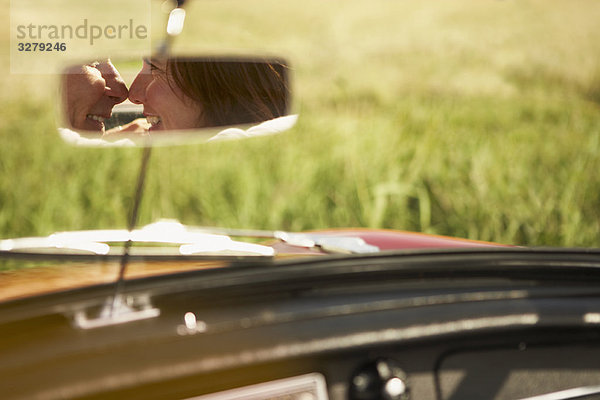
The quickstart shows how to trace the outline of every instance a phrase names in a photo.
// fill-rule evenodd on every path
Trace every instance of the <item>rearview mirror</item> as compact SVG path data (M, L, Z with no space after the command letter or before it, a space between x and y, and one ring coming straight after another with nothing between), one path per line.
M241 138L276 133L289 129L295 123L295 116L289 114L290 104L289 65L285 60L257 58L170 57L138 60L118 60L102 59L70 66L64 70L61 81L62 101L62 119L60 133L69 142L86 145L135 144L141 145L172 144L184 140L206 141L224 138Z

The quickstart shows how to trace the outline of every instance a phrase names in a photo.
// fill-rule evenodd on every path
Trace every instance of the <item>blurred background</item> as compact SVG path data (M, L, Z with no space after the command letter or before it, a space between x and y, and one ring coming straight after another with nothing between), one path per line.
M522 245L599 247L600 223L600 2L593 0L559 1L547 0L361 1L283 0L189 0L186 30L176 45L179 52L272 54L287 57L293 68L294 108L301 116L295 129L279 136L232 142L154 149L140 215L140 225L162 218L176 218L185 224L298 231L334 227L365 227L398 229ZM141 156L141 149L81 149L63 143L56 132L57 75L10 75L8 12L2 16L0 83L0 238L47 234L64 229L125 228ZM165 19L158 0L152 5L153 37L159 37ZM127 49L106 49L121 54ZM103 13L120 11L99 9Z

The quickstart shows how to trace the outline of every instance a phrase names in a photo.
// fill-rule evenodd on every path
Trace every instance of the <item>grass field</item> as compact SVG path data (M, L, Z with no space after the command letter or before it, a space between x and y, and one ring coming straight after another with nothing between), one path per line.
M600 2L593 0L561 1L542 0L364 1L193 1L186 34L179 43L181 48L205 51L254 48L287 56L295 67L295 105L301 116L295 129L278 137L187 147L154 149L140 218L142 225L160 218L176 218L187 224L295 230L356 226L399 229L524 245L575 246L599 247L600 228ZM58 230L124 227L141 155L140 149L75 149L60 142L54 130L55 87L51 76L10 75L8 56L3 57L0 88L0 238L29 235L44 235ZM9 37L5 28L0 45L8 55Z

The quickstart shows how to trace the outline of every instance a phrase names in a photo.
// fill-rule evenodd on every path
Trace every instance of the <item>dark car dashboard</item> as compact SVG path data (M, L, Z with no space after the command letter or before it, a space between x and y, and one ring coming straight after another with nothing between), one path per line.
M129 281L125 292L130 305L143 298L158 315L112 326L77 326L76 318L83 310L89 317L102 307L99 301L112 293L109 285L0 304L0 369L3 398L56 399L60 398L227 399L549 399L600 398L600 291L595 254L545 253L541 258L525 251L501 250L430 254L361 256L237 266L222 270L189 272ZM568 274L563 264L569 259Z

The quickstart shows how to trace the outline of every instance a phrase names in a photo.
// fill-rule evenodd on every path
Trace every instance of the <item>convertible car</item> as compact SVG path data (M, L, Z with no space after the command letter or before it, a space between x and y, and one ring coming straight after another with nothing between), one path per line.
M178 231L182 242L177 255L169 249L131 247L123 279L116 279L125 262L121 254L66 254L65 233L54 235L52 246L44 248L32 238L1 241L3 263L31 267L3 274L0 312L2 392L4 398L43 399L82 398L289 399L563 399L596 398L600 395L598 353L600 322L598 285L600 250L537 250L393 231L352 230L300 233L275 232L264 244L233 241L229 235L201 232L170 220L129 232L109 232L117 241L120 233L136 236ZM268 232L229 231L230 235L266 237ZM205 254L185 254L184 246L201 246ZM97 237L108 232L75 232L78 238L90 233ZM214 254L206 255L208 245Z
M310 83L313 72L276 55L187 53L174 47L182 30L199 29L195 20L186 20L185 1L167 2L159 6L168 11L167 29L144 60L108 59L102 54L92 61L71 60L57 79L62 95L57 108L61 136L72 144L113 148L140 146L141 160L137 183L132 189L127 229L64 231L45 236L0 239L0 399L72 399L303 400L440 400L476 399L539 400L600 399L600 248L531 247L388 229L348 228L302 230L235 229L189 225L168 218L140 227L138 215L154 147L185 142L216 142L276 134L286 136L303 108L291 103L294 72ZM369 17L373 10L391 5L384 1L364 3L366 15L349 22L354 27L382 27ZM188 115L170 119L170 105L178 110L198 110L191 105L204 105L202 118L191 119L196 126L179 125ZM255 45L244 30L225 24L219 26L247 48ZM335 63L338 26L334 25L323 63ZM94 93L95 82L102 82L98 102L82 113L78 107ZM212 2L195 0L195 4L231 12L230 1ZM272 21L254 8L243 15L263 21L260 29L268 30ZM366 90L352 107L373 100ZM124 71L132 65L144 65L128 79ZM416 10L416 22L426 24L428 17ZM330 82L344 97L344 82ZM314 16L317 26L329 20ZM206 20L202 28L218 30ZM372 54L372 58L385 58L390 54ZM447 32L461 40L461 32ZM311 92L310 85L297 91Z

